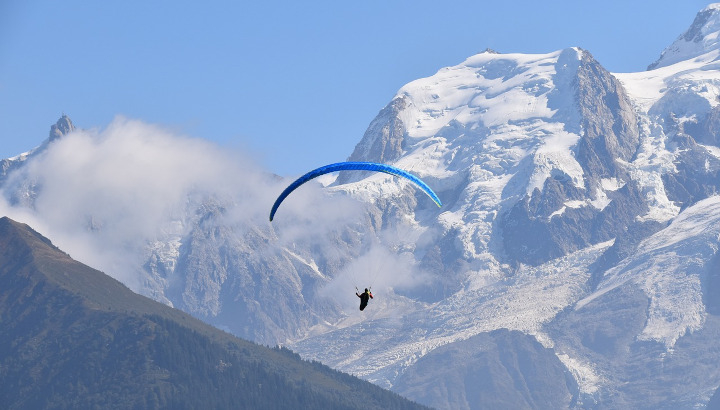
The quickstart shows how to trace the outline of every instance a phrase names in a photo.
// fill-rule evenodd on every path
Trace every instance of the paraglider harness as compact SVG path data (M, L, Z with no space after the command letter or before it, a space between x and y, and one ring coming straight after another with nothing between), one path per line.
M358 293L359 291L357 287L356 288L356 296L357 296L361 299L360 306L360 310L363 311L367 305L369 301L369 299L371 299L374 297L368 288L366 288L364 293L360 294Z

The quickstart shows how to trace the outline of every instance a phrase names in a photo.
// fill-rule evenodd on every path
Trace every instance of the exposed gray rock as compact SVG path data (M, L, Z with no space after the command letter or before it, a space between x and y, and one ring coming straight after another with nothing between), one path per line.
M720 106L714 106L699 122L687 122L683 124L683 131L692 136L698 143L720 147Z
M706 409L709 410L719 410L720 408L720 388L719 388L715 390L715 391L707 405Z
M74 131L75 127L70 118L65 114L53 125L51 127L48 138L38 147L25 154L9 159L0 159L0 184L3 184L7 178L8 174L13 170L18 168L28 159L45 149L48 144Z
M720 191L720 159L710 153L708 149L698 144L694 137L708 145L717 146L719 141L720 121L720 111L716 108L709 113L704 120L697 123L689 122L676 127L679 129L672 140L677 146L677 157L675 171L663 175L663 181L669 198L682 208L687 207ZM675 128L670 126L670 132ZM666 122L674 125L673 121Z
M618 177L623 178L626 174L616 160L628 161L636 154L639 143L638 119L627 95L620 82L597 62L588 52L584 52L576 81L576 96L582 119L583 134L577 149L577 160L582 165L591 187L595 187L599 178Z
M397 115L408 105L406 99L402 97L396 97L384 108L380 112L370 124L363 137L347 160L352 161L368 161L382 163L389 163L401 156L403 152L403 144L405 132L405 125ZM366 173L355 172L351 173L341 172L337 180L340 184L361 179Z
M570 408L577 404L578 385L551 349L546 349L531 336L515 331L501 329L492 332L479 334L468 339L437 348L410 367L398 378L393 390L426 405L439 408L458 409L552 409Z
M70 119L67 115L63 114L62 116L51 128L47 142L48 143L56 140L74 131L75 127Z
M279 241L273 232L254 226L228 226L222 222L226 212L224 203L218 199L204 198L196 207L195 218L188 223L187 233L182 236L174 265L168 268L162 262L169 259L156 253L149 255L145 270L158 283L163 283L166 288L164 295L176 307L220 328L247 339L271 345L299 336L299 332L317 323L321 315L326 320L336 315L337 308L330 299L317 297L316 292L328 279L280 247L266 244ZM346 261L336 261L333 257L348 257L342 252L332 255L323 255L320 249L313 249L313 243L302 243L299 251L309 260L314 260L322 271L334 271ZM345 236L343 240L335 238L337 243L348 243L361 247L349 233L336 233ZM318 254L307 255L307 249Z
M38 190L37 181L20 176L13 181L7 182L14 171L19 170L22 172L22 166L30 159L38 155L46 150L49 144L74 131L75 127L70 119L67 115L63 114L63 116L51 127L48 138L38 147L28 152L10 159L4 159L0 160L0 186L3 186L5 195L10 203L14 205L22 205L33 209Z
M717 340L720 335L720 319L714 315L708 315L702 330L685 334L669 352L661 343L637 340L647 321L648 298L643 292L627 285L614 290L578 309L569 309L546 328L555 342L555 350L574 357L582 357L593 364L595 371L605 379L603 389L593 396L591 408L683 409L700 408L705 404L699 392L707 392L708 398L715 389L715 381L720 375L716 353ZM683 382L678 383L678 375L682 375ZM586 399L584 404L591 404Z
M536 189L532 194L521 199L504 214L496 228L500 229L504 248L511 261L536 265L592 244L610 239L622 233L636 217L647 210L647 206L637 186L617 160L629 161L634 156L639 144L638 119L620 82L605 70L588 52L584 52L574 83L576 103L581 115L582 136L576 147L576 159L584 171L585 189L577 188L568 176L560 171L546 180L542 190ZM590 201L595 200L603 178L614 178L628 182L619 191L607 193L612 202L601 210L590 206L567 209L558 214L552 214L563 208L566 201L579 200Z
M605 251L597 261L590 266L592 275L589 285L593 291L603 278L604 272L611 268L634 252L641 241L664 228L668 224L650 220L648 221L635 221L623 229L623 231L618 233L614 240L613 245ZM611 223L610 218L607 222Z

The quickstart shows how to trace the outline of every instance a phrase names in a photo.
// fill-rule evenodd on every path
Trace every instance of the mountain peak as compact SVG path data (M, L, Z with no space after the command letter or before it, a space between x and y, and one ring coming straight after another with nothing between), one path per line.
M75 130L75 127L72 122L70 118L64 113L61 118L57 121L55 125L51 126L51 129L49 135L49 142L53 141L66 135Z
M698 57L713 51L720 49L720 3L713 3L706 7L697 14L690 28L673 43L662 52L660 58L648 67L648 70L671 65L678 62Z
M51 127L48 138L39 146L29 151L7 159L0 159L0 184L12 170L19 167L29 158L38 153L43 151L49 144L67 135L76 130L76 128L69 117L64 112L60 119L53 125Z

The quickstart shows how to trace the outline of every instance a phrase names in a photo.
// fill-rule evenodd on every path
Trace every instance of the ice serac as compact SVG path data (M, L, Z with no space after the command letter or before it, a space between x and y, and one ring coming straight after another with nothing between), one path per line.
M712 51L716 51L720 49L720 38L717 37L720 30L720 3L714 3L709 5L697 14L690 28L661 53L660 59L648 66L648 70L652 70L695 58Z

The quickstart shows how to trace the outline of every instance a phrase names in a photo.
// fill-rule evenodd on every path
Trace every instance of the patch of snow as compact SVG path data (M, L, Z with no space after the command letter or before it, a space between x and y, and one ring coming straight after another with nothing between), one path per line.
M581 394L594 395L599 389L603 385L607 382L604 378L598 375L592 364L586 363L579 359L571 357L566 354L558 354L557 356L560 360L570 371L577 382Z
M575 146L580 138L580 135L566 132L562 130L562 124L556 124L552 127L545 127L546 132L550 132L550 135L542 139L542 143L535 153L535 167L526 190L526 194L530 195L534 189L542 189L545 180L549 178L553 170L560 170L565 172L572 180L574 185L579 188L584 189L584 173L581 166L576 160L571 148Z
M24 153L22 153L13 157L7 158L7 161L13 162L18 161L24 161L26 160L28 156L32 154L34 150L33 151L29 151Z
M710 145L697 144L699 145L705 149L712 155L717 158L720 159L720 147L717 147Z
M327 281L327 278L320 270L318 266L315 261L306 259L295 253L286 248L285 247L284 251L293 258L298 261L302 264L310 268L310 271L314 273L317 276Z
M599 189L596 192L596 198L588 203L598 210L602 211L605 207L611 203L612 201L603 190Z
M633 73L617 73L613 74L622 84L635 104L641 112L651 113L651 109L661 102L669 92L678 93L684 93L689 98L682 101L675 100L676 106L665 107L665 111L674 111L680 113L707 110L703 107L712 107L718 104L717 70L720 64L717 60L720 55L720 50L716 50L707 53L695 59L681 61L674 64L648 71Z
M604 191L600 190L596 190L596 199L592 200L588 199L584 200L575 200L565 201L562 207L549 215L548 220L552 219L555 216L560 216L564 213L567 208L578 209L587 206L591 206L599 210L603 210L611 201L607 196Z
M623 187L626 183L623 181L613 177L614 178L605 178L601 179L601 185L604 191L615 191Z

